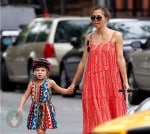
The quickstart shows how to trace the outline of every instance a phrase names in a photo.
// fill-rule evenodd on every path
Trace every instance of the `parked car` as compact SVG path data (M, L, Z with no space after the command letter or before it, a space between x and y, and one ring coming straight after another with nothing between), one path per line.
M146 110L146 111L137 112L133 114L129 115L128 115L114 119L103 124L99 125L93 129L92 134L149 134L150 132L150 110Z
M129 58L129 54L131 53L140 47L139 44L136 48L131 46L131 44L133 41L137 41L139 40L143 43L145 43L148 36L150 36L150 30L147 30L150 28L150 24L148 20L144 21L146 20L131 19L120 18L113 18L109 20L108 27L113 28L111 29L117 30L121 32L123 36L124 54L126 61L128 70L130 67L128 64ZM77 66L81 58L83 51L83 41L77 49L75 41L71 44L75 47L72 50L65 54L65 55L63 58L61 65L61 76L60 74L61 82L61 86L66 87L70 84L72 80L74 75L77 68ZM95 29L92 24L91 22L85 31L82 35L81 40L83 40L84 36L88 33L95 31ZM77 91L81 92L78 89L81 77L76 86Z
M13 86L9 86L14 84L15 83L26 83L31 79L32 73L32 65L33 59L39 57L43 57L50 61L52 66L51 69L51 77L59 77L60 75L60 63L64 55L74 47L70 44L70 40L75 37L77 37L81 35L83 29L91 22L89 18L87 17L71 17L67 16L69 17L56 17L38 18L34 19L25 27L23 29L16 40L16 41L13 45L9 46L5 52L4 53L2 59L2 90L11 90L9 89L14 87Z
M1 30L0 37L0 48L1 46L0 53L0 65L2 60L2 55L5 50L6 50L9 45L12 45L13 41L14 43L15 41L21 30L22 29L9 29L5 30ZM0 82L0 90L1 88L1 80ZM1 77L1 73L0 71L0 75Z
M99 125L93 130L93 134L103 134L105 131L105 134L113 133L122 134L148 134L150 131L150 123L147 122L150 122L150 97L146 98L148 99L143 100L140 104L136 105L131 105L129 109L127 111L126 115L124 117L120 117L107 122L101 125ZM146 116L147 115L149 116Z
M150 110L150 97L147 98L143 100L143 101L136 105L132 105L128 108L127 113L129 115L134 114L134 113L143 111Z
M138 91L131 92L129 95L129 99L131 103L136 104L143 100L146 97L150 97L150 36L147 40L147 42L143 44L139 41L136 41L132 43L132 47L135 48L138 46L140 47L139 49L131 54L130 53L129 60L130 58L128 65L129 63L130 71L129 69L129 74L128 76L130 85L133 90L137 90Z

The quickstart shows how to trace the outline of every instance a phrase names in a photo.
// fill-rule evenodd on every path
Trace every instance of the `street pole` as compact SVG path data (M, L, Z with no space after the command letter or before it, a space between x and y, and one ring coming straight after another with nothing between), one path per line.
M49 15L46 1L44 0L40 0L40 4L43 11L44 17L49 17Z

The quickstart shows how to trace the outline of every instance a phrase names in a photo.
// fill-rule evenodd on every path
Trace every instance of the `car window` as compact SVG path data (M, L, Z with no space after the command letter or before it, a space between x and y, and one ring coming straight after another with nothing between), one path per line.
M150 36L150 24L138 21L129 21L127 22L113 22L108 24L108 28L109 26L112 30L113 29L120 31L123 35L123 38L126 39L137 39Z
M39 42L46 41L47 39L48 34L49 34L51 23L50 21L36 21L35 23L30 26L30 30L26 40L26 43L36 42L34 41Z
M50 32L50 30L52 22L46 21L47 22L43 22L39 31L39 34L38 34L36 42L39 42L46 41L48 37L48 35Z
M145 20L141 21L143 25L143 27L142 27L144 31L147 31L145 32L150 33L150 21L147 20L146 22L146 20L144 21Z
M71 37L81 37L82 32L85 27L90 23L90 19L89 21L87 20L66 20L68 21L63 21L59 22L56 32L55 39L54 39L56 43L66 42L70 42Z
M27 26L25 27L24 27L22 31L20 33L15 42L15 45L22 45L25 41L25 39L28 33L29 29L29 27Z

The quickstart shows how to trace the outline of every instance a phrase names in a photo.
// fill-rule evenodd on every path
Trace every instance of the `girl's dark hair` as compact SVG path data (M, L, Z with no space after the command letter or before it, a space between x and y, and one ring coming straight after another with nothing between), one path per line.
M109 20L111 15L109 10L106 6L102 5L99 5L97 6L92 9L92 14L95 10L99 10L103 11L104 16L109 19L107 20Z

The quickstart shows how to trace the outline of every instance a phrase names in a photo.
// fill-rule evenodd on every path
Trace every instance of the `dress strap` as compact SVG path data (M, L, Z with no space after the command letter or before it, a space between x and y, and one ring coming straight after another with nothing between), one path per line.
M90 52L90 42L92 37L92 33L90 33L87 43L87 52Z
M117 31L114 31L111 38L109 42L111 42L116 32Z

